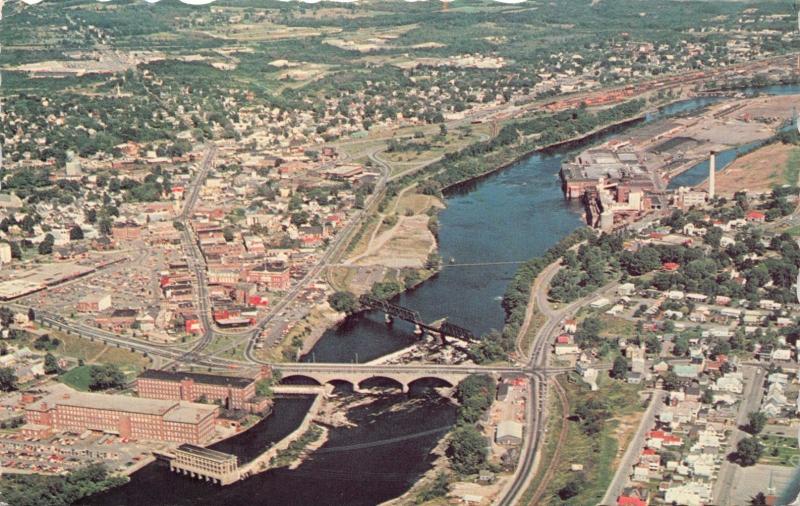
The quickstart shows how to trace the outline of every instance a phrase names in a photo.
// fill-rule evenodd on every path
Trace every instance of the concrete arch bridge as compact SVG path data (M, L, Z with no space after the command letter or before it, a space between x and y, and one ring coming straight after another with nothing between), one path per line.
M279 371L283 381L290 378L305 378L310 379L323 386L343 382L351 384L356 391L360 390L367 381L377 379L388 379L395 383L403 392L407 392L413 383L423 380L433 379L444 383L448 386L454 387L463 379L472 374L486 374L496 376L502 374L525 375L521 369L512 367L490 367L446 365L378 365L356 364L293 363L291 364L273 364L273 369Z

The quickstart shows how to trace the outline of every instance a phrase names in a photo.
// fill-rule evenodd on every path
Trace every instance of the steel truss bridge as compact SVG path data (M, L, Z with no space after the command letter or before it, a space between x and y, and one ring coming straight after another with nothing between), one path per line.
M420 333L425 330L440 336L443 344L447 344L444 336L447 336L466 341L471 341L475 340L475 336L469 330L446 321L442 322L438 327L432 325L425 322L417 311L407 308L367 294L359 296L359 303L363 307L384 312L387 318L389 324L394 317L411 323L416 326L415 332Z

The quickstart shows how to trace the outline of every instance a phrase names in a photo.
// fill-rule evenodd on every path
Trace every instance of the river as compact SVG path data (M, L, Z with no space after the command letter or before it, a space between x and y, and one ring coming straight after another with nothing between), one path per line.
M439 213L440 232L439 243L440 254L445 261L441 272L414 290L400 295L396 300L398 304L418 311L426 322L446 317L453 323L469 329L477 336L502 327L504 319L501 301L507 285L519 265L502 263L523 261L541 254L563 237L583 224L581 204L564 200L559 175L562 160L588 144L604 141L631 127L621 127L556 149L534 153L505 169L472 182L455 187L446 194L446 208ZM365 362L414 343L413 326L397 320L390 326L385 325L382 312L373 311L353 316L337 327L326 332L311 351L301 360L325 362ZM714 96L677 102L645 116L644 122L685 113L721 100ZM460 266L458 264L489 264Z
M358 426L332 429L327 443L296 470L276 469L223 488L169 473L163 465L152 464L134 474L130 483L90 499L89 505L258 505L262 504L299 505L374 505L401 495L431 466L430 453L455 418L455 407L448 401L430 393L424 399L396 410L408 397L397 394L381 397L370 404L350 409L347 416ZM563 200L558 173L562 159L588 144L603 141L627 128L620 128L547 152L537 152L501 171L453 189L446 195L447 207L440 213L439 247L446 264L441 273L414 290L398 296L397 303L418 310L428 322L446 316L454 323L480 334L503 327L502 296L518 265L503 262L523 261L541 253L571 231L582 225L579 205ZM380 313L368 313L356 316L326 333L304 360L339 362L367 361L406 346L415 340L411 328L401 321L387 328ZM271 416L250 430L214 447L237 454L243 462L265 447L293 430L300 422L310 403L308 399L277 399ZM646 116L643 122L679 114L713 103L714 97L683 101Z

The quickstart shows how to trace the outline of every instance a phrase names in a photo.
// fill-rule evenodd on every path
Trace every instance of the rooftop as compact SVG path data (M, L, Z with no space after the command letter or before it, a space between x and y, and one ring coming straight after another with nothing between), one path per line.
M187 379L191 379L197 383L227 386L238 388L245 388L254 381L254 379L236 376L228 376L178 371L174 372L170 371L163 371L155 369L148 369L139 375L139 378L178 382Z
M224 462L237 458L236 456L222 452L190 444L182 444L177 449L177 451L212 460L219 462Z
M61 391L57 391L30 405L29 409L44 411L56 406L70 406L102 410L162 416L167 415L166 420L185 423L194 422L204 418L217 409L216 406L181 401L150 399L122 395L79 392L72 389L65 389Z

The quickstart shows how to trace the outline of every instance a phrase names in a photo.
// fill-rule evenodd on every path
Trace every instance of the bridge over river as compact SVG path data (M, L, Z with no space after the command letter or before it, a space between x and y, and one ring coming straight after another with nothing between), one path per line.
M529 376L534 373L532 369L512 365L504 366L413 364L384 365L328 363L279 363L272 365L273 369L280 372L282 380L293 378L305 378L310 379L321 385L337 382L351 383L356 390L365 381L378 378L392 380L406 393L414 382L427 379L435 379L454 386L465 377L474 374ZM544 374L555 374L571 370L573 368L546 368L537 371Z

